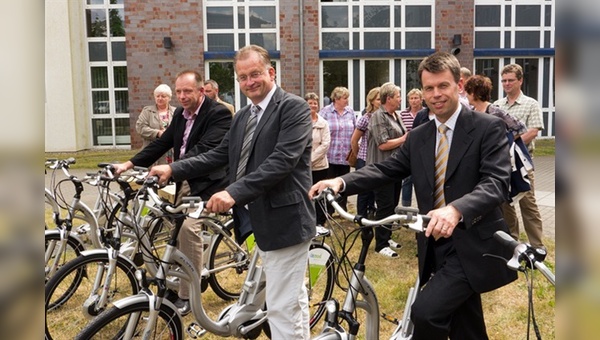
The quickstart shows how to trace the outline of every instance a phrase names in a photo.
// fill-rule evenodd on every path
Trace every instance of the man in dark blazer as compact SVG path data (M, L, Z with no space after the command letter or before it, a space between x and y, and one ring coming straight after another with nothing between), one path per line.
M151 174L159 175L162 182L172 176L176 180L188 179L211 172L215 168L226 164L230 165L229 179L230 183L224 190L213 195L207 204L207 208L215 212L223 212L233 207L236 217L236 227L242 225L245 219L249 219L266 275L266 303L268 307L268 320L273 339L310 339L308 301L304 282L309 244L316 232L314 206L306 193L312 184L311 171L311 151L312 125L308 104L302 98L285 92L275 85L275 71L271 66L270 58L266 50L256 45L249 45L239 50L234 59L234 65L241 91L250 99L251 103L236 113L231 128L219 146L203 154L167 165L153 167ZM254 129L250 128L253 119L258 120ZM247 150L248 158L242 156ZM243 147L246 139L248 147Z
M117 174L137 166L149 167L166 152L173 147L174 160L189 158L210 150L217 146L230 128L232 119L230 111L222 105L204 95L202 76L197 71L187 70L179 73L176 78L175 92L181 106L176 109L171 123L160 137L139 152L127 162L115 165ZM214 169L210 172L186 181L179 181L176 185L177 199L189 195L200 196L207 201L213 193L223 190L227 183L227 166L223 165ZM202 224L192 219L186 219L179 235L179 246L182 252L192 260L199 272L202 270L202 239L199 234ZM189 285L181 285L179 292L179 298L175 303L182 315L188 314L191 310L189 303Z
M461 86L459 62L452 54L437 52L422 61L418 69L425 100L436 118L411 131L404 145L390 158L347 175L315 184L309 193L310 197L328 187L351 194L371 189L412 175L419 210L432 216L427 228L418 238L418 247L420 282L424 285L412 307L411 317L415 327L412 339L487 339L480 294L500 287L516 279L516 273L509 270L504 263L483 254L494 254L510 258L510 252L491 237L498 230L507 231L499 205L507 199L510 168L504 122L494 116L478 114L459 104L458 91ZM434 208L436 146L442 137L436 128L441 125L449 127L446 133L449 145L445 179L440 186L443 200L439 208Z

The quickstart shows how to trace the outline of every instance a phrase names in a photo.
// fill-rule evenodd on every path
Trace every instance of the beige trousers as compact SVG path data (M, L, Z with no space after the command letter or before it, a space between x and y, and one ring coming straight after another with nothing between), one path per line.
M525 194L518 202L520 209L525 231L527 235L530 244L534 247L543 247L542 236L543 238L543 232L541 215L534 194L534 172L529 170L528 175L530 180L531 190L525 193ZM507 202L506 202L501 205L505 221L508 225L511 235L515 240L519 240L519 223L515 207Z
M203 226L199 220L191 218L186 218L180 231L178 238L178 244L179 250L191 260L200 276L203 265L203 245L201 233ZM176 203L179 204L184 196L189 196L190 189L187 181L183 181L176 198ZM190 287L189 283L182 281L178 294L179 298L188 300L189 298Z

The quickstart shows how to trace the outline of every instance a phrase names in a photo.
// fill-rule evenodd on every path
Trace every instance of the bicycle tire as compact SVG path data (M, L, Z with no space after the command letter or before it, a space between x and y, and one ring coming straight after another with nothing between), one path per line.
M208 277L208 281L211 288L217 296L226 301L237 299L240 295L246 276L250 257L247 248L246 242L242 243L243 253L234 245L235 241L233 238L227 238L220 234L218 234L211 248L210 252L208 269L212 271L223 266L232 266L228 268L214 272ZM228 236L232 236L231 229L224 227L223 229Z
M105 278L108 265L108 253L95 253L78 257L61 268L48 282L45 287L45 329L46 339L61 338L73 338L78 330L84 327L88 322L90 317L94 317L107 308L103 305L97 312L94 301L105 287L101 283L97 288L94 283L97 278L103 282ZM115 272L111 280L111 289L108 303L139 293L139 288L135 276L136 266L132 267L132 263L121 257L117 257ZM86 302L89 307L83 307Z
M319 321L326 311L325 302L331 299L333 292L335 280L335 272L333 255L329 249L321 244L311 244L309 251L308 276L305 281L306 286L308 293L309 302L310 328L312 329Z
M149 311L149 301L140 301L128 304L120 308L114 306L102 313L85 327L75 338L83 340L96 339L122 339L125 326L133 321L136 325L136 331L134 331L134 338L141 336L141 332L145 326L144 322L147 318ZM151 339L166 339L173 340L184 339L184 334L181 320L177 313L177 311L165 304L161 304L158 315L158 319L154 329L160 333L152 336Z
M49 257L45 264L45 283L50 279L51 266L54 266L54 261L57 256L63 257L57 263L55 273L67 263L72 260L78 257L85 248L81 242L69 234L66 240L67 246L63 254L57 254L58 249L56 249L61 239L59 233L52 233L48 234L45 234L45 257Z

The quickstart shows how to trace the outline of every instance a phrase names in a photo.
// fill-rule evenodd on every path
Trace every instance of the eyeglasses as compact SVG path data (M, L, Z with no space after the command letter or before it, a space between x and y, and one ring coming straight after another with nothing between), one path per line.
M245 75L238 76L236 79L240 83L248 81L249 79L256 80L265 72L263 71L255 71L257 72L252 72L249 76Z
M501 82L504 83L512 83L517 81L517 79L502 79Z

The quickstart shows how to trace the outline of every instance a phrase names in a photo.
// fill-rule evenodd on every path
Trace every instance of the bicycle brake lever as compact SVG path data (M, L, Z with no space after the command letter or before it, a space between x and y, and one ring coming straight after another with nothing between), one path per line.
M507 266L511 269L517 271L520 269L521 265L520 266L520 261L521 255L525 254L528 248L526 244L521 243L515 247L512 258L507 262Z
M406 224L408 228L414 231L421 232L422 232L427 228L423 226L425 222L422 216L421 215L417 215L416 217L416 221L412 223L408 223Z

